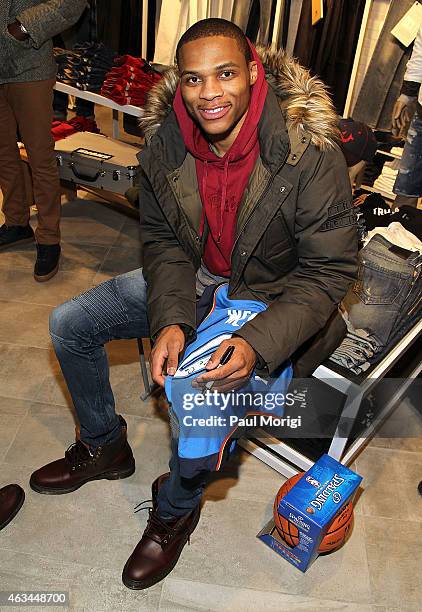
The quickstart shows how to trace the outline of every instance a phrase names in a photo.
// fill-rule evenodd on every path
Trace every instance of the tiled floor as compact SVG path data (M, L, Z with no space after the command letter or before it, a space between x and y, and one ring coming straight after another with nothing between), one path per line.
M405 400L383 432L388 436L397 435L397 428L405 426L406 438L377 437L357 459L354 467L364 478L364 490L356 509L355 528L347 545L334 554L319 558L304 575L274 554L254 537L271 516L273 497L284 479L276 472L242 451L222 476L209 487L200 524L174 571L163 583L141 593L128 590L121 584L121 570L145 526L146 515L133 513L134 504L150 496L150 482L166 468L169 450L169 433L164 411L157 408L151 400L142 404L137 348L135 341L112 342L108 349L118 409L128 421L130 442L137 462L137 472L127 480L92 482L71 495L49 497L34 493L27 483L32 470L60 456L73 439L75 426L66 389L54 356L48 336L48 316L53 306L113 275L140 266L139 231L137 222L94 202L82 198L63 206L63 258L60 273L48 283L38 284L32 279L34 245L0 254L0 484L19 482L26 491L26 503L16 518L0 535L0 590L69 590L72 610L102 611L177 610L259 611L264 610L378 612L421 609L420 580L422 541L422 501L415 489L422 476L421 418L412 400Z

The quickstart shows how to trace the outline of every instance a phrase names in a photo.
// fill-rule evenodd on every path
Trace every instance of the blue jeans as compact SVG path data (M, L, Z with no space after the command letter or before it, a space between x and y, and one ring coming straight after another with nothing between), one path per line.
M80 425L80 439L93 448L117 439L120 432L120 423L115 410L115 402L109 379L109 366L104 344L112 340L137 338L149 336L146 302L146 285L141 268L107 281L55 308L50 317L50 332L54 348L74 404ZM160 487L158 503L159 513L164 518L182 516L198 505L208 477L205 473L200 479L190 480L180 478L178 468L177 443L172 434L172 456L170 462L171 477Z
M403 152L399 170L393 190L394 194L411 197L422 197L422 118L416 110L414 115L407 134L407 137Z
M421 271L422 257L418 252L412 252L397 248L382 236L375 234L369 242L359 253L359 265L357 279L353 288L354 298L351 303L346 305L350 321L355 329L364 329L376 340L380 348L387 346L397 331L402 330L403 334L408 327L408 322L421 311L420 298L422 283Z

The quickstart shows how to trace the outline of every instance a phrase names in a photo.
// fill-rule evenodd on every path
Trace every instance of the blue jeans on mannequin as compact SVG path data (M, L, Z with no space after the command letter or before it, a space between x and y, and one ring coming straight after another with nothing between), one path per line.
M79 420L81 440L93 448L113 441L119 437L120 423L115 410L115 402L109 379L109 366L104 344L112 340L145 337L149 336L146 302L146 285L141 268L111 279L55 308L50 317L50 332L54 348L70 393ZM178 470L177 441L172 432L171 477L160 487L158 499L159 514L165 519L184 515L198 505L207 480L207 473L191 482L180 478Z

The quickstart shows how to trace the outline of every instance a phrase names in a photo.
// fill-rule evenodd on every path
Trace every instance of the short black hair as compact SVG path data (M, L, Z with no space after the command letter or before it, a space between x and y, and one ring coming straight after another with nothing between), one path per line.
M230 21L219 18L208 18L197 22L190 27L182 36L177 44L176 53L176 61L179 62L180 50L187 43L202 38L214 36L223 36L235 39L241 51L244 55L247 63L252 61L252 55L247 38L241 29L237 25Z

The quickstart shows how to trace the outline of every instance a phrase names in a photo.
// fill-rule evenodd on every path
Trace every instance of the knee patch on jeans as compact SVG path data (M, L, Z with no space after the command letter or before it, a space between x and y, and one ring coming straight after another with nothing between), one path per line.
M119 294L117 285L114 278L72 299L77 302L86 310L98 327L99 330L128 322L128 316L122 299Z

